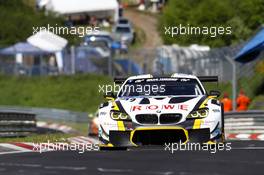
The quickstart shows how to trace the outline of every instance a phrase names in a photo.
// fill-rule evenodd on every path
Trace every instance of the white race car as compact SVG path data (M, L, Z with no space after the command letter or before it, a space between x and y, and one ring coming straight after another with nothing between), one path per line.
M183 143L192 142L198 143L217 142L224 142L224 131L223 108L221 103L216 99L221 93L217 91L211 91L207 93L201 82L209 82L218 81L218 77L212 76L197 77L192 75L180 74L174 74L170 76L162 77L155 77L150 74L146 75L133 76L126 79L115 79L115 83L122 84L117 96L112 93L106 94L107 102L100 105L99 112L99 139L101 143L100 147L116 147L125 148L134 146L149 145L162 145L166 143L172 143L179 142Z

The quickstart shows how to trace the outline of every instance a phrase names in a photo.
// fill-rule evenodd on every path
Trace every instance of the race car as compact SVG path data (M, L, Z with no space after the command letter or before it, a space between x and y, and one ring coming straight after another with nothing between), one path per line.
M132 76L128 78L115 78L115 84L122 84L117 94L110 92L105 95L107 101L101 104L99 108L99 138L101 148L108 147L126 148L130 147L146 145L163 145L166 143L172 143L179 142L184 143L193 142L206 143L211 142L215 143L220 142L224 142L224 130L223 107L217 98L220 96L220 92L214 91L207 92L201 82L211 82L218 81L218 76L209 76L197 77L193 75L181 74L176 73L168 76L156 77L149 74L146 75Z

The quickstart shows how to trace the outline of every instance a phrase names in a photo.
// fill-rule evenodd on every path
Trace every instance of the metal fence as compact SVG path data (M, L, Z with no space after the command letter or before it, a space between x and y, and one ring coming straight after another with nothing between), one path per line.
M169 74L177 72L180 73L195 74L193 75L206 76L217 75L220 82L231 82L232 88L233 110L236 106L237 91L240 89L244 89L244 90L248 96L252 97L257 94L259 94L262 92L257 92L260 87L261 89L261 83L264 79L264 75L260 71L256 71L256 68L259 63L263 64L264 52L254 60L248 63L241 63L234 61L234 57L236 56L243 46L243 43L241 45L211 49L205 46L192 45L189 47L181 47L177 45L167 46L162 46L157 49L157 55L153 63L153 70L152 70L154 74ZM221 87L223 91L231 93L228 87L231 86Z
M225 129L226 133L232 133L247 134L264 133L264 111L260 111L255 111L235 112L231 112L225 113Z
M88 113L80 112L69 111L67 110L43 108L21 107L3 106L0 106L0 113L20 113L33 114L35 115L37 120L45 120L62 121L75 122L79 123L86 122L86 124L89 120L88 115Z
M153 72L160 74L166 74L174 72L189 73L189 74L202 75L208 76L209 75L218 75L221 81L230 81L232 74L232 66L229 60L234 58L234 57L239 51L242 48L243 44L232 47L225 47L212 49L208 49L201 47L181 47L177 45L168 46L164 46L157 48L157 56L155 59L153 66ZM263 58L263 54L254 61L246 64L236 63L237 71L236 69L237 78L254 76L255 72L255 67L258 62Z
M157 49L155 48L143 48L145 49L140 48L138 49L134 49L130 50L127 54L116 55L117 59L127 59L132 60L142 68L142 72L145 73L153 73L153 66L155 59L157 56ZM129 69L130 67L129 65L128 71L127 71L129 75L131 75L133 74L131 70Z
M25 112L5 111L1 111L0 114L0 137L6 136L21 135L25 135L28 133L35 132L36 130L36 119L35 114Z

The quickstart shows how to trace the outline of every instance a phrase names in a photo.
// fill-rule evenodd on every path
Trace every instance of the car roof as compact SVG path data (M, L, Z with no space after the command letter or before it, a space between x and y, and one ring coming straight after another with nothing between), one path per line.
M118 24L114 27L118 28L116 27L124 28L128 28L132 29L132 27L128 24Z
M129 22L130 21L126 18L119 18L118 21L122 21L121 20Z
M148 74L133 76L129 77L127 80L139 79L146 78L163 78L161 77L168 78L186 78L195 79L199 80L198 79L196 76L189 74L175 73L171 75L159 76L154 76L150 74Z

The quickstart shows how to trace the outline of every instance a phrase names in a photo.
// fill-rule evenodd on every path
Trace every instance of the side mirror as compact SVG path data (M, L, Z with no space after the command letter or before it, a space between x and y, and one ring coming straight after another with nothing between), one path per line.
M111 100L115 98L116 98L116 94L115 96L113 92L106 92L108 93L104 94L104 98L107 99Z
M218 91L212 90L209 92L209 96L214 96L218 97L222 94Z

